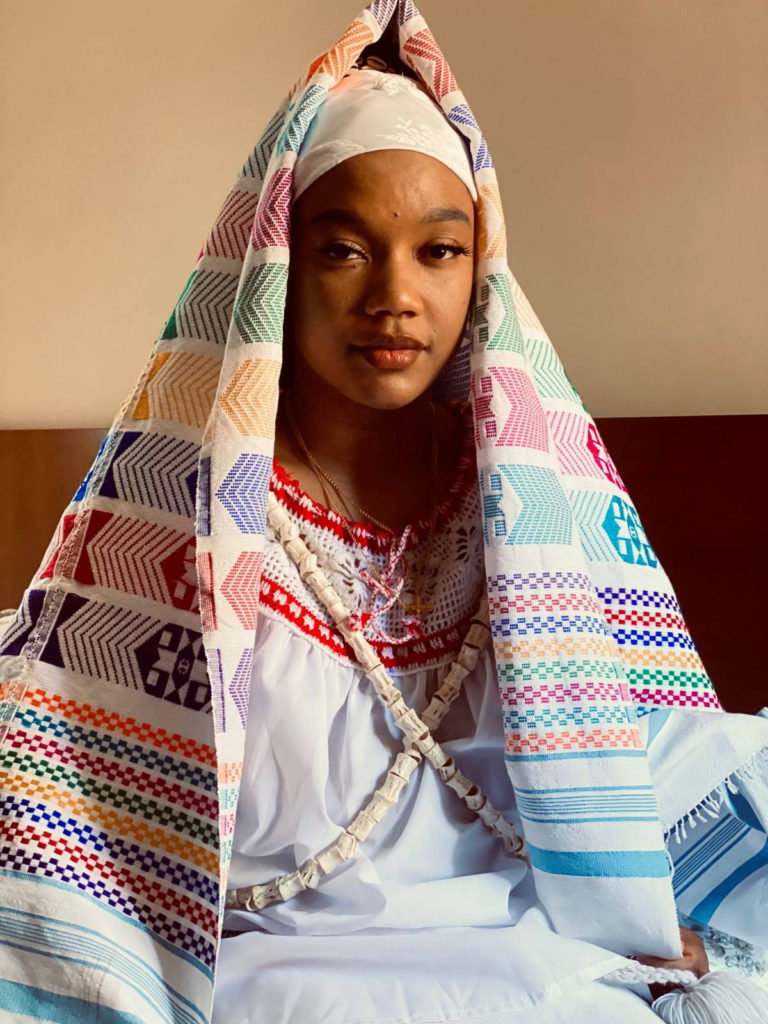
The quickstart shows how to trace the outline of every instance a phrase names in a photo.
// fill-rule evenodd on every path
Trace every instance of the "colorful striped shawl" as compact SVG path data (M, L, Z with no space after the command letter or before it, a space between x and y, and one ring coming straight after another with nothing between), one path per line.
M243 166L152 354L68 508L2 641L3 826L0 1008L23 1019L198 1024L208 1020L242 757L272 455L289 251L289 198L293 163L307 127L332 86L368 46L394 38L401 60L418 74L471 148L478 193L479 259L466 336L440 381L442 396L473 400L493 639L504 711L508 765L524 818L537 890L557 929L615 950L677 955L679 947L670 865L638 716L660 706L721 711L671 589L609 454L509 267L499 190L487 142L423 18L409 0L374 0L291 89Z

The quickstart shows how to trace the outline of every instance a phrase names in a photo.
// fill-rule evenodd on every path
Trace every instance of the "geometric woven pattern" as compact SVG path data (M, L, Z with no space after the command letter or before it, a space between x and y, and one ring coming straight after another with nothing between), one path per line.
M210 535L211 529L210 517L211 497L211 456L201 456L198 465L197 496L197 515L196 530L198 537L206 537Z
M318 86L310 86L302 97L275 143L275 153L281 155L286 149L297 154L310 122L317 110L325 95L325 90Z
M488 274L487 280L490 287L489 296L496 296L503 312L499 323L488 344L489 350L496 350L516 352L521 352L523 343L522 334L518 323L509 281L506 274Z
M242 652L239 662L230 682L229 691L239 715L241 728L245 728L247 718L248 702L248 694L251 683L253 652L251 647Z
M175 312L177 336L202 339L221 344L226 341L228 329L238 281L237 275L201 270L196 275L177 306Z
M232 190L221 210L203 251L206 255L221 256L237 260L244 259L258 197L256 192Z
M260 360L247 360L241 363L221 396L220 403L222 409L229 417L238 432L244 436L271 437L273 433L276 413L277 384L280 372L280 364L272 360L258 359Z
M198 272L196 268L189 277L175 306L161 334L161 340L172 340L177 338L178 334L176 320L176 311L181 303L182 303L187 292L191 287Z
M542 408L529 377L524 371L510 367L498 367L491 370L491 375L498 383L499 388L510 406L509 416L499 432L495 444L499 446L515 446L547 451L549 446L546 420Z
M480 129L468 105L463 102L451 108L448 114L449 120L456 125L462 125L466 127L470 127L480 134ZM492 166L492 164L485 139L483 138L477 152L473 166L475 171Z
M282 264L259 264L250 269L243 284L234 307L234 320L243 342L247 343L260 342L267 342L282 345L283 310L285 289L288 275L288 267Z
M289 221L292 172L284 167L274 173L265 186L266 193L260 200L256 213L251 238L254 250L274 247L286 248L289 243L289 237L285 226Z
M197 588L194 569L195 538L166 527L93 510L88 514L90 518L80 559L73 577L83 582L139 595L187 611L194 611L197 606Z
M522 352L522 335L517 320L509 282L505 274L489 274L485 282L479 286L477 300L474 305L473 314L473 322L479 346L494 350L517 352Z
M135 611L89 601L76 594L67 594L62 601L44 649L45 660L50 664L64 667L81 675L127 686L129 680L142 679L143 674L135 652L144 641L156 635L163 625Z
M609 538L622 560L631 564L636 564L656 566L659 562L648 541L635 508L621 497L616 494L611 500L603 522L603 526Z
M29 589L25 593L21 603L2 636L2 649L4 654L15 656L20 654L34 626L38 620L43 606L45 591Z
M486 375L475 374L473 380L473 392L477 425L476 440L478 447L482 447L491 441L500 447L526 447L544 451L548 451L549 443L546 419L529 377L523 370L508 366L494 367ZM500 430L497 416L502 402L510 407L510 411ZM495 399L496 411L491 407Z
M626 492L626 488L621 479L614 463L601 438L594 422L590 420L587 426L587 437L586 446L603 476L620 489Z
M447 62L436 43L429 29L414 33L407 41L403 48L403 55L411 66L422 68L428 65L429 71L428 79L431 83L435 94L440 100L449 93L457 90L456 81Z
M479 184L478 189L480 200L477 213L477 247L481 260L504 260L506 256L506 233L501 198L497 181L487 181ZM494 272L485 271L486 279L496 276ZM504 307L508 312L513 308L504 300Z
M335 80L339 79L347 72L367 44L378 38L392 11L393 4L374 0L371 6L371 13L379 24L379 30L375 36L371 26L359 19L352 22L333 46L313 60L307 68L306 79L310 80L319 73L329 74Z
M264 131L246 161L240 172L240 176L245 179L255 179L258 183L264 180L269 159L282 126L288 101L286 98L268 123Z
M263 556L261 552L241 552L222 584L220 589L222 594L233 607L244 629L255 629L258 615L259 601L259 586Z
M532 338L528 343L527 347L534 373L536 389L540 397L544 399L553 398L560 399L581 404L578 397L568 379L564 374L562 364L552 345L546 339Z
M177 438L134 431L118 431L110 451L108 464L102 480L94 492L101 495L137 505L143 505L186 517L194 517L198 451L197 446Z
M242 454L237 460L225 477L216 493L218 499L233 519L242 534L263 534L266 523L266 490L272 468L272 458L258 454Z
M599 437L596 427L579 412L553 409L547 411L547 418L558 459L566 475L606 479L620 489L626 491L613 462Z
M42 579L52 577L55 568L60 579L68 578L89 586L97 585L103 588L134 595L187 611L194 611L197 607L197 588L194 567L195 539L172 529L153 523L92 509L71 518L68 532L50 564L41 574Z
M574 806L573 798L567 793L554 798L545 790L522 795L518 801L518 808L524 820L545 821L554 817L570 816L569 821L590 820L610 820L615 808L620 807L623 816L628 819L645 820L654 820L656 813L656 800L653 786L647 785L637 789L616 787L607 792L599 787L578 787L578 803Z
M574 518L578 525L579 535L585 555L591 562L616 563L619 559L616 548L608 536L604 527L607 511L613 496L606 492L583 489L569 491L569 498Z
M175 352L161 352L154 357L147 380L131 415L133 419L162 419L179 422L200 428L204 427L214 398L220 370L220 362L216 359L183 351Z
M200 608L202 631L208 634L217 628L217 624L212 559L210 552L200 552L197 556L197 566L200 594Z
M500 465L499 470L512 487L521 506L520 511L506 538L506 544L570 544L572 540L572 519L570 506L554 471L545 467L522 465Z

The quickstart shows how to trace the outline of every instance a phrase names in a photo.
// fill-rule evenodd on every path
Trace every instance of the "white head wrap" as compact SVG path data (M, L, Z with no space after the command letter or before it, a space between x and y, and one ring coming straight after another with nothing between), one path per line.
M317 113L304 139L295 164L292 196L293 202L319 177L344 160L365 152L388 149L406 149L421 152L442 162L464 182L475 202L477 194L467 143L452 126L441 109L417 81L400 74L388 73L366 67L352 70L333 87Z

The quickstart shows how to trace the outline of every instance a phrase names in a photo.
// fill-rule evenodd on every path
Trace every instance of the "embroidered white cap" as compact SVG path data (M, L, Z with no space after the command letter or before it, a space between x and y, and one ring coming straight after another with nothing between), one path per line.
M346 159L370 151L389 149L405 149L421 152L442 162L464 182L474 202L477 196L468 144L420 83L406 76L366 67L352 70L330 90L309 128L301 146L294 169L292 196L294 202L319 177Z

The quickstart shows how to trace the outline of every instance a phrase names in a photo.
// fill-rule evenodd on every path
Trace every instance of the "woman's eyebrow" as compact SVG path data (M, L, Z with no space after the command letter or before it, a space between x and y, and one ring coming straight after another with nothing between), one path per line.
M328 208L318 213L310 219L312 224L327 223L340 223L364 228L366 226L364 218L360 217L355 211L347 208ZM458 208L450 207L434 207L429 210L422 219L422 223L428 223L452 221L461 221L471 227L471 223L466 213Z

